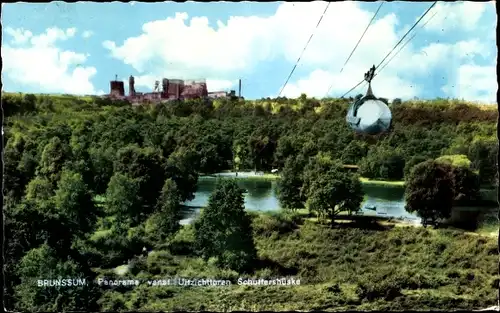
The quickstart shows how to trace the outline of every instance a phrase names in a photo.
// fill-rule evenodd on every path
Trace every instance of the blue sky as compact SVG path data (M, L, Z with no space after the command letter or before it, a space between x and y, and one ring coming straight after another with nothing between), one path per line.
M86 2L72 3L56 2L35 4L27 3L5 4L2 9L3 38L2 49L3 66L2 79L5 91L45 93L100 94L109 92L109 83L116 75L124 80L130 75L136 76L136 90L149 91L157 79L166 78L196 79L205 78L211 91L237 89L237 79L242 79L242 95L250 99L276 96L280 90L326 6L326 1L302 3L273 2L269 3L248 2L178 3L98 3ZM423 29L417 26L417 36L389 64L372 83L376 95L392 98L462 98L473 101L496 103L496 11L493 3L445 3L439 2L420 25L436 12L434 17ZM379 1L332 3L283 93L292 98L304 93L320 98L325 96L331 85L330 96L340 96L358 83L371 65L379 63L431 3L399 2L386 2L342 73L340 69L379 5ZM365 92L362 84L353 94Z

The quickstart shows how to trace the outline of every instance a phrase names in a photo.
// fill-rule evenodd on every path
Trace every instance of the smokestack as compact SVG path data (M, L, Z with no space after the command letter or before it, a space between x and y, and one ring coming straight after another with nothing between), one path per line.
M239 86L238 93L238 97L241 97L241 79L239 79Z

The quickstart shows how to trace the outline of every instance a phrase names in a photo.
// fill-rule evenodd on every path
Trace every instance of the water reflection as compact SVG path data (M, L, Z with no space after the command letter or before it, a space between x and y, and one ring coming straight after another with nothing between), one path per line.
M400 218L400 217L412 220L419 220L415 213L410 213L405 210L404 187L400 186L384 186L364 184L363 189L365 193L365 201L362 207L362 212L365 214L373 214L391 217ZM368 208L376 208L376 211L371 210Z
M280 210L280 205L276 195L276 182L271 180L263 179L248 179L242 178L236 180L239 187L245 190L245 207L250 210L260 210L264 211L273 210ZM208 205L208 200L211 194L215 189L217 178L213 177L200 177L198 184L198 189L193 200L186 202L185 205L193 207L202 207Z
M412 220L419 220L415 214L411 214L405 211L404 191L404 187L400 186L388 186L362 185L365 192L365 201L362 207L362 211L364 215L378 215L397 218L401 217ZM238 175L237 184L246 191L244 200L246 209L257 211L267 211L280 210L281 208L276 195L276 188L277 184L275 180L264 179L260 179L256 177L248 178L242 178L243 175ZM199 208L207 205L209 197L215 189L217 177L200 177L198 184L198 189L193 200L184 203L191 208L185 212L185 219L182 223L186 223L192 218L197 215ZM376 210L369 210L370 206ZM226 177L231 176L226 173Z

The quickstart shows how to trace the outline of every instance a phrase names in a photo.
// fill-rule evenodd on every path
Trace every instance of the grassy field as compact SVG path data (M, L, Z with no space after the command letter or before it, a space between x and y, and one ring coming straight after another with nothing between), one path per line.
M133 276L145 279L156 279L171 277L227 279L233 281L233 285L224 287L182 287L140 285L132 290L108 291L101 300L105 310L124 310L169 311L176 310L195 311L199 310L220 311L244 310L248 311L269 310L323 310L330 311L353 310L434 310L479 309L495 305L498 282L498 256L496 239L469 234L456 230L426 229L419 227L396 227L389 225L344 223L333 229L311 221L300 222L296 217L280 214L252 214L254 221L254 237L260 255L254 273L242 274L217 268L212 260L204 261L191 253L193 234L191 226L185 226L174 240L175 251L181 252L156 251L138 260L125 277ZM237 286L238 277L264 278L281 277L291 276L300 279L300 286ZM105 272L107 277L119 277L111 268Z
M405 185L405 181L390 181L376 180L372 180L367 178L361 177L360 180L363 184L371 185L386 186L403 186Z
M368 178L362 177L360 177L360 181L364 184L370 185L387 186L404 186L406 182L402 181L390 181L376 180L372 180ZM280 175L279 174L267 173L262 174L264 175L246 176L242 176L242 175L233 178L256 179L266 179L275 180L279 179ZM233 173L230 171L223 171L223 173Z

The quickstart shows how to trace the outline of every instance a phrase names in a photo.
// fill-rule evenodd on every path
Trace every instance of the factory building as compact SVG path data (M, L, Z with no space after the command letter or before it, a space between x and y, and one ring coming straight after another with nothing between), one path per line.
M204 79L200 80L189 80L171 79L163 78L160 91L160 82L156 81L152 92L148 93L140 93L135 90L135 78L131 75L129 78L129 92L128 96L125 96L124 87L124 83L116 79L110 82L110 92L109 97L113 99L126 99L134 105L139 105L143 103L157 103L166 101L188 99L211 98L216 98L235 97L235 91L231 90L229 93L222 91L212 92L208 92L206 81ZM239 94L241 97L241 81L240 79L239 90Z

